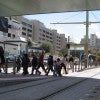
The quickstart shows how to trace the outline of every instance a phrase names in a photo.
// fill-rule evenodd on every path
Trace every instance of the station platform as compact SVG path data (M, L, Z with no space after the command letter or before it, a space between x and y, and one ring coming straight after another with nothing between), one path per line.
M8 68L8 73L6 74L3 72L0 73L0 87L11 85L18 84L26 82L34 81L48 78L53 77L52 73L49 73L49 75L47 77L43 71L41 75L30 75L31 71L31 68L28 69L29 73L30 74L24 75L22 75L22 68L19 73L13 74L13 69L12 68ZM100 66L96 67L88 68L87 69L79 71L80 72L71 72L73 71L69 70L68 74L64 74L62 75L66 77L66 76L71 77L80 77L78 76L83 77L85 77L86 76L87 78L87 74L86 73L90 71L91 73L90 74L96 71L100 70ZM63 71L61 72L63 73ZM42 69L41 70L42 72Z

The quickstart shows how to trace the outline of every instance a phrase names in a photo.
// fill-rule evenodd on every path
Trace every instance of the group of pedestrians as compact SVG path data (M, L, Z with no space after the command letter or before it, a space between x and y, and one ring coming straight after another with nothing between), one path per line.
M48 59L47 60L47 66L44 66L44 61L43 63L44 58L44 54L43 53L39 55L39 58L36 57L38 56L33 55L32 64L32 71L31 76L34 72L35 69L36 71L35 75L36 74L41 74L41 72L39 70L40 66L45 73L45 75L47 75L51 72L50 71L52 72L54 76L62 76L61 73L62 66L63 68L64 66L65 74L68 74L65 63L64 62L65 57L67 56L65 56L62 61L61 59L60 61L60 58L58 58L55 60L54 60L52 55L49 55Z
M52 72L54 76L62 76L61 73L61 69L64 68L65 72L65 74L68 74L65 63L64 64L64 60L66 56L61 60L62 59L58 58L55 60L54 60L52 55L49 55L48 59L47 60L47 66L44 65L44 53L43 52L38 54L40 55L38 56L34 54L32 55L32 59L30 60L28 56L28 54L24 54L22 58L20 60L19 57L16 59L16 64L19 65L17 66L18 68L17 69L17 73L20 69L20 67L18 67L19 66L21 66L23 67L23 75L29 74L28 71L28 67L31 66L32 67L31 71L31 75L35 74L36 75L40 75L41 73L40 69L39 71L40 67L44 72L46 76L47 75L51 72L50 71Z
M23 70L23 74L22 72L23 75L29 74L28 69L30 67L32 67L31 71L31 75L36 74L36 75L40 75L41 73L40 69L39 71L40 67L44 72L46 76L47 75L51 72L50 71L52 72L54 76L62 76L61 73L62 69L64 69L65 74L68 74L68 72L66 68L67 64L66 66L67 59L67 55L66 55L61 59L62 58L58 58L54 60L53 56L51 55L50 54L47 60L47 65L44 65L44 52L40 52L42 53L39 53L39 55L33 54L32 57L31 61L28 55L29 54L23 54L23 55L22 57L18 56L15 57L15 66L14 64L15 68L15 72L19 72L22 66ZM4 52L3 48L1 46L0 51L0 65L4 64L5 63ZM69 60L73 62L72 58L71 60L70 58ZM1 68L0 70L1 72Z

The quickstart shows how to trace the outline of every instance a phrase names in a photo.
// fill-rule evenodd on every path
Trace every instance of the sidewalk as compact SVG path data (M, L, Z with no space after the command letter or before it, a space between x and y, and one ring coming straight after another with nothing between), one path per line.
M21 71L19 73L13 74L13 68L8 68L8 72L6 75L2 69L2 72L0 74L0 87L11 85L18 84L26 82L35 81L43 79L48 78L47 76L43 75L30 75L30 73L31 69L29 67L29 74L27 75L22 75L22 68Z
M19 73L13 74L13 69L12 68L8 68L8 74L5 74L2 70L2 73L0 73L0 87L11 85L20 83L34 81L48 78L52 76L52 73L48 74L51 76L45 76L45 74L43 71L41 75L30 75L31 71L31 68L28 69L29 73L28 75L22 75L22 68L21 71ZM73 74L71 70L70 69L69 74L63 74L63 76L70 76L68 77L72 76L77 77L78 76L82 77L80 76L84 74L84 78L86 73L89 69L86 69L86 70L78 72L73 72ZM99 66L98 68L93 68L95 69L92 68L89 70L94 72L95 71L93 70L98 71L98 69L100 70Z

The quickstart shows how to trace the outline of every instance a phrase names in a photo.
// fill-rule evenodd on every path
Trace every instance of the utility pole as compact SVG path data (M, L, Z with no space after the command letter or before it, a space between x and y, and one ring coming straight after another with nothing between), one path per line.
M68 36L68 42L67 46L68 50L68 56L70 56L70 36Z
M89 26L89 11L86 11L86 36L85 40L86 38L85 47L86 58L85 61L85 68L89 67L88 66L88 38Z

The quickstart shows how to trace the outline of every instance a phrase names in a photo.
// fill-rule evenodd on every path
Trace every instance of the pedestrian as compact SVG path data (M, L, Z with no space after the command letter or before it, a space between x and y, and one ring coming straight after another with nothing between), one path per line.
M2 46L0 46L0 71L1 73L1 68L5 63L4 51Z
M53 73L54 75L53 64L53 56L49 55L47 65L48 63L48 69L46 75L48 75L48 74L50 71L50 69Z
M57 64L56 66L57 62L55 59L54 64L54 76L57 76Z
M31 61L32 65L32 69L31 74L32 76L34 72L34 70L36 70L36 74L39 73L40 74L41 73L37 68L38 63L38 59L33 53L32 63Z
M23 75L29 74L28 73L28 68L30 61L29 56L28 58L28 54L24 54L22 60L23 73Z
M72 71L73 73L74 71L74 60L72 55L70 55L69 59L70 67Z
M22 63L20 56L17 56L16 58L16 62L17 72L19 72L21 67L21 63Z
M60 58L57 58L56 66L57 76L61 76L59 77L63 76L61 74L61 68L62 70L61 66L61 62Z
M43 52L39 54L38 67L37 69L39 70L40 66L42 68L46 75L46 70L44 66L44 53Z
M68 74L66 67L66 55L63 56L65 57L63 57L61 62L61 66L64 70L65 74Z

